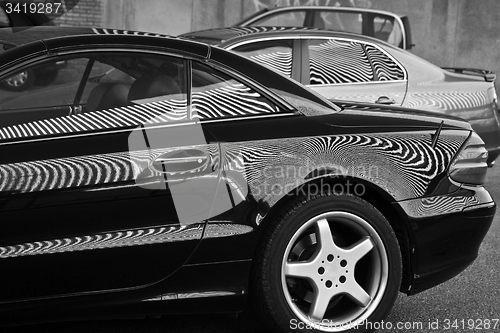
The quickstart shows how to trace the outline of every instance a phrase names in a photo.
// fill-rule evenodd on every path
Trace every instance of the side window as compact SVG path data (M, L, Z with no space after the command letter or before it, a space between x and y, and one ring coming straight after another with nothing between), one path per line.
M76 105L81 106L80 102L84 103L89 93L89 87L93 84L81 85L85 74L89 78L100 75L97 67L86 74L86 69L92 67L89 58L69 58L65 60L58 59L50 60L34 66L25 68L11 75L0 82L0 127L58 117L67 116L77 110Z
M246 44L237 47L231 50L233 51L281 73L286 76L291 77L292 73L292 50L293 40L274 40L272 41L264 41Z
M173 57L132 53L117 53L105 52L48 61L36 66L26 68L16 73L11 73L0 82L0 139L95 130L128 126L135 126L150 122L154 123L187 119L187 74L185 68L185 60ZM30 76L33 81L31 86L25 89L16 89L9 85L9 81L22 79Z
M374 73L369 60L364 51L362 44L350 41L329 39L309 39L308 43L310 74L310 84L334 84L347 83L370 82L374 80Z
M128 104L127 113L146 116L145 121L151 123L156 122L182 121L188 119L187 76L186 63L187 61L180 58L166 56L156 57L149 56L141 58L140 62L143 64L137 65L137 71L133 74L137 77L130 87L128 94Z
M319 28L324 28L333 30L349 32L361 34L363 29L362 15L358 13L347 12L337 11L316 11L314 15L314 27Z
M372 16L373 24L374 38L380 39L398 47L403 47L402 43L403 39L402 30L400 23L394 17L386 15L381 14L377 14Z
M223 73L203 64L197 62L193 62L192 71L192 96L191 119L202 119L224 118L240 116L262 114L278 112L278 108L255 90Z
M376 47L369 44L364 45L366 53L370 61L375 72L375 76L377 81L384 81L405 80L404 71L400 65L398 64L386 54Z
M295 11L290 11L278 13L266 17L251 24L253 26L273 26L296 27L303 27L305 22L306 12L302 10L293 10Z
M391 33L394 29L394 18L389 16L381 15L376 15L378 16L373 16L373 21L374 37L381 40L386 41L388 41L389 37Z

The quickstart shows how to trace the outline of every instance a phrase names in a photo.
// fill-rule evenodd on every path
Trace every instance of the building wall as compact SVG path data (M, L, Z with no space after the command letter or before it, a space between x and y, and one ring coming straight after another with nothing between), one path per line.
M492 70L500 74L500 21L497 16L500 11L500 1L494 0L320 0L148 0L80 0L75 8L68 14L58 20L63 25L99 25L111 28L141 30L176 35L191 31L232 25L262 8L271 7L278 3L282 5L340 5L380 9L408 15L411 24L414 47L412 52L439 66L447 66L481 68ZM500 86L500 76L496 85Z
M103 23L102 16L103 8L103 4L101 0L79 0L74 7L65 14L55 19L54 21L57 25L66 26L83 26L90 27L101 26ZM65 1L68 3L71 1Z

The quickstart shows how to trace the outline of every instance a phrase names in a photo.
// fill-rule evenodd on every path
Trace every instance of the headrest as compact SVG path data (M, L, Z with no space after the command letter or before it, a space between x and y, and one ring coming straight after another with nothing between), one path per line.
M129 92L128 97L129 102L136 100L144 99L149 98L160 96L177 94L181 94L182 92L180 87L176 80L169 76L162 74L156 75L145 75L137 79L132 85Z
M103 83L93 88L89 95L86 106L86 112L93 112L93 111L109 109L128 105L127 104L127 97L129 92L129 88L126 85L118 83Z

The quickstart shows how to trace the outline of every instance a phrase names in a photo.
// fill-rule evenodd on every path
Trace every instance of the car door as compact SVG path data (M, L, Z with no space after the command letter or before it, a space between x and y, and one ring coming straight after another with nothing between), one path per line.
M306 75L301 78L301 82L331 100L350 101L385 104L386 105L401 105L405 97L407 85L407 78L405 69L393 58L376 45L343 38L319 37L302 38L303 65L310 70L302 71Z
M206 220L209 215L219 176L218 144L212 144L213 138L189 114L190 93L188 60L173 56L150 54L136 50L114 52L107 50L63 55L46 61L66 60L67 64L53 84L28 91L0 95L0 125L0 154L0 271L0 302L85 293L122 290L149 285L165 278L181 266L194 250L201 238ZM10 122L3 112L24 114ZM0 73L0 79L13 73Z

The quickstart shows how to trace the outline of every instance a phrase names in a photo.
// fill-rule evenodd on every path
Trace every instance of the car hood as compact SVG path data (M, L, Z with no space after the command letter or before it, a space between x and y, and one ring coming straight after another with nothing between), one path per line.
M458 117L426 111L399 107L381 106L376 104L342 103L343 110L335 114L339 116L332 125L338 126L380 128L394 128L410 130L411 129L435 129L440 126L443 121L443 129L457 129L472 130L471 125L466 121Z

